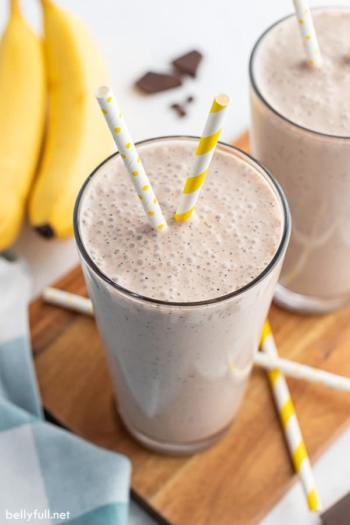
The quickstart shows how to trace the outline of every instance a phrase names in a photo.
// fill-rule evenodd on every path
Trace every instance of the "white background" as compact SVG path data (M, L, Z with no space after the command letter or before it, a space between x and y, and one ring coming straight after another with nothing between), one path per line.
M156 136L171 134L200 134L212 99L217 92L226 91L232 96L232 103L222 137L223 141L230 141L249 126L249 98L248 65L249 54L258 36L271 24L279 18L292 12L292 2L288 0L217 0L210 2L199 0L57 0L62 7L69 8L85 20L95 34L110 71L112 83L135 141ZM27 225L14 248L16 252L26 258L33 270L35 281L34 294L39 293L43 286L54 280L76 264L77 256L73 241L46 241L36 236ZM150 69L157 71L167 71L170 61L183 53L195 48L203 52L204 56L197 80L187 79L181 88L151 97L141 95L133 87L133 82ZM292 517L291 507L299 506L303 508L302 494L295 491L288 513L291 521L284 515L283 525L316 523L306 514ZM39 2L32 0L22 0L23 11L36 28L40 28ZM168 107L174 102L180 102L189 95L195 95L195 101L191 106L187 117L181 119ZM329 502L339 494L339 485L331 496L331 480L335 475L328 461L328 467L323 468ZM0 31L4 26L7 15L7 2L0 2ZM340 443L333 451L332 462L338 462L341 469L340 452ZM274 515L265 524L282 524L281 516ZM330 0L311 1L311 6L332 4ZM337 0L336 5L350 5L350 1ZM350 489L343 481L342 487Z

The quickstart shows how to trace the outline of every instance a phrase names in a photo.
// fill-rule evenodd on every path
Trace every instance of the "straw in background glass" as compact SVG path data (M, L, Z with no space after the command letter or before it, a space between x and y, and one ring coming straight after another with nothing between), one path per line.
M297 473L299 473L310 511L317 511L321 510L321 504L316 487L312 469L295 411L294 407L286 381L283 375L277 368L268 372L268 378L284 432L294 467ZM261 351L272 356L278 356L277 350L269 323L267 320L264 326L260 344Z
M146 173L121 113L112 90L107 86L102 86L97 89L95 94L98 102L104 115L120 154L123 160L142 205L144 209L148 220L152 228L156 230L165 230L167 226L166 221L162 213L158 202Z
M322 59L319 48L317 36L315 29L311 11L308 4L308 0L294 0L293 2L301 33L303 45L305 46L307 56L308 64L317 67L322 67Z
M180 221L186 221L190 219L197 201L219 138L221 133L223 123L226 113L226 109L230 102L230 97L225 94L220 94L215 97L211 107L210 112L196 150L195 157L185 184L175 216L175 220Z

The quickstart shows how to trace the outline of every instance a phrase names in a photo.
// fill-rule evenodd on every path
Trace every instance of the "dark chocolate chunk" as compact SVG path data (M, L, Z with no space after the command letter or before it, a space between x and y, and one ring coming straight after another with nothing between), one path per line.
M174 60L172 63L181 73L191 75L189 76L195 77L197 72L198 67L202 59L202 54L199 52L194 50Z
M182 82L181 78L177 75L167 74L161 74L152 72L148 72L140 79L136 82L136 86L143 91L149 94L154 94L180 86Z
M171 105L171 108L175 110L178 114L180 117L184 117L186 114L186 112L183 106L182 106L179 104L175 103Z
M322 521L324 525L350 525L350 493L349 493L321 515Z

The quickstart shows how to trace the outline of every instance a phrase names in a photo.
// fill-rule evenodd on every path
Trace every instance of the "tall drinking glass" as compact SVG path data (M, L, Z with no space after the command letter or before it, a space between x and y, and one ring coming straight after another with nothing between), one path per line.
M210 445L220 438L227 429L238 411L253 362L263 324L268 312L290 234L290 221L287 203L279 186L267 170L249 156L231 146L218 144L216 154L217 158L238 159L243 166L253 168L257 183L263 184L270 197L275 204L280 228L280 236L276 251L266 265L262 272L242 288L223 295L218 294L206 300L181 302L163 300L145 296L144 292L125 288L109 276L92 257L92 242L84 234L83 215L91 203L88 195L106 173L111 173L120 161L119 154L115 154L98 167L87 180L79 194L74 212L74 230L83 270L106 353L120 415L129 432L139 441L150 449L165 453L192 453ZM144 158L157 148L190 147L194 150L198 139L186 137L170 137L146 141L137 145L140 156ZM108 193L108 182L104 182L104 193ZM214 283L217 276L211 275Z

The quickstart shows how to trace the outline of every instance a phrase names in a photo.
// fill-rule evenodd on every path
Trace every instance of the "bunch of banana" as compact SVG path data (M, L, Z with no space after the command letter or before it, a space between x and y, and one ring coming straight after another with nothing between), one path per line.
M1 43L0 56L0 251L8 247L15 239L19 231L28 201L30 223L44 238L72 236L72 217L75 200L82 183L95 167L111 153L111 138L94 96L95 88L108 82L108 76L93 36L80 20L56 6L51 0L42 0L44 27L44 43L38 39L22 18L17 0L11 0L11 15ZM47 123L45 117L48 102Z
M11 0L11 9L10 18L2 38L0 46L0 251L11 245L18 235L24 215L29 189L36 171L43 137L46 99L46 83L42 43L22 18L17 0Z
M49 92L49 122L42 162L29 200L29 217L31 225L45 237L66 237L72 235L72 217L75 200L82 183L95 167L111 153L111 141L108 130L95 99L94 94L96 87L107 82L107 73L94 39L89 31L80 20L62 10L49 0L41 0L44 13L45 50Z

